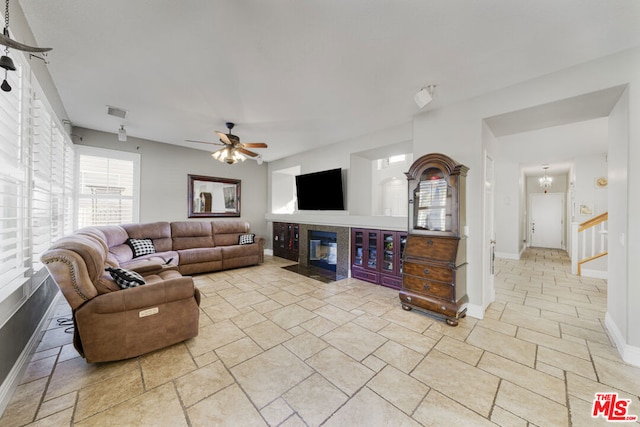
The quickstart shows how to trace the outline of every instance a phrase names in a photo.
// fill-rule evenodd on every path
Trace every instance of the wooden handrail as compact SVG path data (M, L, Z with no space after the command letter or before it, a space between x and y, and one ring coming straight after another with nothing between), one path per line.
M578 232L579 232L597 225L603 222L608 220L608 212L606 212L579 224Z
M581 265L585 263L599 258L603 256L608 255L608 251L605 251L601 253L588 258L583 259L578 262L577 271L577 275L580 276L581 274Z

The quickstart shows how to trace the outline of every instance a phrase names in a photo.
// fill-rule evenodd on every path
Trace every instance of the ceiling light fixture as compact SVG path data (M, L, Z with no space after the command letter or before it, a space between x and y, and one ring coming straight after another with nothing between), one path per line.
M414 99L415 103L417 104L419 108L423 108L432 101L436 85L429 85L422 88L415 94Z
M233 147L224 147L210 154L215 159L223 163L232 164L238 163L240 161L244 162L246 159L246 157Z
M548 176L547 173L547 169L550 167L547 165L543 165L544 175L544 176L539 179L539 183L540 187L544 190L544 193L547 193L548 189L552 186L553 178Z
M118 140L121 142L126 142L127 140L127 133L125 128L124 125L121 125L118 131Z

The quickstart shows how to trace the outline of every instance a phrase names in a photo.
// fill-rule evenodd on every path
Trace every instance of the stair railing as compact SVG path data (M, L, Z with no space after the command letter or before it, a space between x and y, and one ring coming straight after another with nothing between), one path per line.
M572 274L581 275L581 265L604 256L608 254L607 228L608 224L608 212L606 212L579 224L573 222L572 239Z

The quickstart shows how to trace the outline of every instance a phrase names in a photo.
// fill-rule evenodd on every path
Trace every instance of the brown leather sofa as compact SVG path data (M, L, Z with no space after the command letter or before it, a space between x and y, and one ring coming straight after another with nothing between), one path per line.
M249 224L243 221L227 221L205 222L161 222L84 228L55 242L41 258L72 309L74 324L74 346L88 362L114 361L133 357L171 345L196 336L198 327L200 294L191 277L183 275L208 272L253 265L263 262L264 238L255 238L254 243L239 245L240 236L249 234ZM145 285L125 289L121 289L105 269L118 267L139 273L144 279ZM133 251L126 241L130 239L152 239L155 253L134 257Z

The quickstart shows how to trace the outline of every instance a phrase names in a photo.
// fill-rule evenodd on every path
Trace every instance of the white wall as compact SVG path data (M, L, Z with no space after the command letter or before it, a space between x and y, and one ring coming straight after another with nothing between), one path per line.
M119 142L114 134L80 128L74 128L74 143L116 150L139 153L141 157L140 192L140 222L196 220L197 221L223 219L225 218L202 218L188 219L188 175L192 174L241 180L241 217L228 219L241 219L250 223L252 232L267 239L269 233L264 216L267 208L266 165L259 165L251 160L232 165L225 164L213 159L207 151L198 150L136 138L129 136L127 142Z
M521 236L520 217L524 214L524 210L521 210L520 202L521 198L520 191L521 187L520 172L520 168L518 163L498 156L495 162L496 191L495 194L495 223L496 245L496 256L504 258L515 259L519 259L521 248L522 234Z
M580 223L608 211L608 188L600 188L595 185L595 182L598 177L607 177L608 173L605 152L600 155L579 157L574 160L573 178L576 204L580 205L583 201L594 206L593 215L586 216L581 214L576 207L574 221Z
M609 165L611 178L613 161L611 152L616 151L616 177L609 182L609 212L614 218L611 223L621 220L617 236L610 238L626 238L625 244L621 243L616 255L620 262L619 268L628 273L628 277L640 277L640 263L627 264L625 259L640 259L640 221L627 221L626 217L637 218L640 213L640 193L625 190L640 187L640 169L627 167L631 164L637 164L640 159L640 121L637 108L640 101L640 49L636 48L551 74L451 106L428 112L415 118L414 125L414 155L418 156L425 152L441 151L469 167L467 202L470 231L468 242L469 279L468 284L470 304L482 305L482 287L480 269L481 256L480 233L480 216L473 213L482 211L482 205L478 195L482 193L481 120L485 118L621 85L628 85L628 115L634 119L628 121L628 135L624 131L627 127L624 121L625 111L623 106L616 114L616 120L610 122L611 133L618 143L610 145ZM627 307L640 305L640 289L619 274L609 278L610 291L629 296L624 304L619 298L612 298L608 305L608 313L616 313L611 325L621 328L622 345L627 345L634 349L640 349L640 328L628 329L627 324L640 325L640 310L630 311ZM628 211L624 208L622 200L625 196L628 201ZM640 352L638 350L636 363L640 365Z

